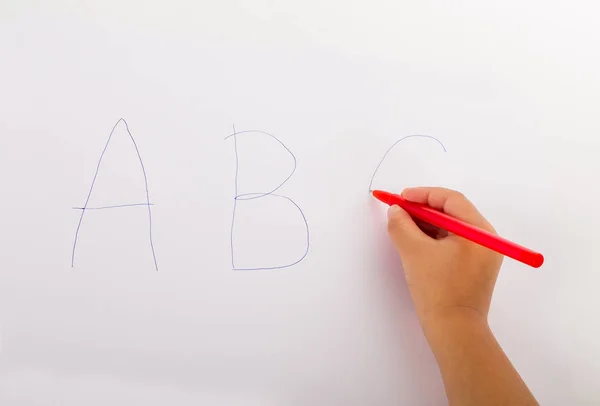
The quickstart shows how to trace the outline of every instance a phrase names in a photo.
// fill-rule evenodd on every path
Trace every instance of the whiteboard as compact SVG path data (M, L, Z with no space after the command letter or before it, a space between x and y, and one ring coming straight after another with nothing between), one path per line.
M599 154L600 34L597 2L507 1L502 2L376 1L116 1L20 0L0 4L0 171L2 206L0 213L0 403L8 405L203 404L244 405L429 405L446 403L439 371L418 324L397 256L386 236L384 207L367 194L372 176L387 150L398 141L377 172L373 185L394 191L417 185L441 185L465 192L504 237L545 253L547 263L538 271L506 259L497 283L490 320L497 338L542 405L600 404L597 379L600 373L599 274L596 263Z

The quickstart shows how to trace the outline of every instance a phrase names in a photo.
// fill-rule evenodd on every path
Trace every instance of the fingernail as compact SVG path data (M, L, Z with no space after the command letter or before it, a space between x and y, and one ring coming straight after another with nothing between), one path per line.
M395 215L400 211L400 207L397 205L393 205L391 206L390 206L387 213L388 219L389 219Z

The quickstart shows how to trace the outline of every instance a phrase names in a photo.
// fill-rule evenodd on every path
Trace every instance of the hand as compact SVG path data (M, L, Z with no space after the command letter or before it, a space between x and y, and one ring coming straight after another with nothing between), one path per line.
M389 208L388 217L388 232L401 257L407 282L418 316L426 334L444 321L457 315L471 319L478 319L487 324L487 317L496 280L503 259L501 255L467 240L411 218L409 214L398 206L394 205ZM403 190L402 196L409 201L426 204L436 209L488 231L495 233L493 227L477 210L471 202L458 192L442 188L424 187Z
M413 220L407 212L396 205L389 208L389 233L401 257L408 285L422 326L440 368L450 405L538 405L535 399L500 347L489 327L487 317L496 280L503 257L493 251L429 225ZM494 229L469 201L459 192L441 188L417 188L404 190L403 197L410 201L422 203L495 234Z

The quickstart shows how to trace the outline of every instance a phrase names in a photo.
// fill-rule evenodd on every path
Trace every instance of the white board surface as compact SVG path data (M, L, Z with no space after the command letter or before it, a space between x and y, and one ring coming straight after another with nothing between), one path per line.
M459 189L472 199L503 236L545 253L547 263L538 271L506 259L499 278L490 319L499 341L540 402L546 405L599 404L600 335L597 252L600 159L600 45L599 6L596 2L511 1L302 1L42 1L20 0L0 3L0 331L0 405L212 404L235 405L429 405L446 403L440 375L416 319L398 259L386 236L384 209L367 194L375 168L391 145L410 134L437 138L412 137L398 143L375 176L374 186L398 191L407 186L430 184Z

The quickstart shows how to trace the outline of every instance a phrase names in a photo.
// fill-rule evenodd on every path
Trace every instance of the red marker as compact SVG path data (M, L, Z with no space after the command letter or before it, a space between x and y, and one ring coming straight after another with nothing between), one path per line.
M374 197L383 202L389 205L398 205L412 216L483 246L499 253L536 268L538 268L544 263L544 258L542 254L529 249L474 226L457 219L423 204L408 201L399 195L377 190L372 192Z

